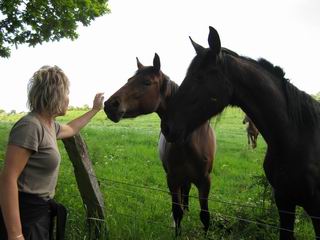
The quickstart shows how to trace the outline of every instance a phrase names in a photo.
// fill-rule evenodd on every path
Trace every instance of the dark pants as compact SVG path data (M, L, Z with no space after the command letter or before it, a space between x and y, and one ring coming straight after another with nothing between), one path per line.
M48 240L53 239L53 218L58 215L57 226L57 239L64 239L64 233L66 218L66 211L64 207L60 204L55 203L53 200L47 201L37 196L32 194L28 194L19 192L19 200L20 216L22 225L22 229L25 240ZM0 240L7 240L7 235L1 211L0 212ZM58 221L60 216L60 218L63 221Z

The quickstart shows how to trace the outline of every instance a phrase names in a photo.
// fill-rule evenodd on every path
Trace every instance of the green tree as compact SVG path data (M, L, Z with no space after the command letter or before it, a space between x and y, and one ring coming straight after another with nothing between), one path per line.
M316 93L318 94L311 95L312 97L318 101L320 101L320 92Z
M68 38L72 40L76 39L78 35L76 31L79 23L81 23L85 26L88 26L95 18L110 12L108 4L107 5L108 0L0 0L0 57L9 57L11 47L26 43L30 46L34 46L43 42L58 41L63 38Z

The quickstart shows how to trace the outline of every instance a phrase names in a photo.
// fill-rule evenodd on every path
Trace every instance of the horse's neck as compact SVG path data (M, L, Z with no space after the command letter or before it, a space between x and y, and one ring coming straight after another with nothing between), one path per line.
M166 115L167 111L167 107L168 103L170 100L176 93L178 91L179 85L172 81L167 77L166 76L166 80L162 81L165 86L163 85L160 87L165 89L165 91L161 93L161 101L156 112L160 118L162 120L165 115ZM208 139L210 135L211 133L212 135L212 130L210 126L210 120L206 121L190 134L185 141L185 144L191 144L188 146L195 150L197 144L191 143L194 141L199 141L199 139L203 139L204 138Z
M268 144L269 145L272 143L281 144L290 139L293 129L289 129L291 125L290 117L288 115L286 99L279 82L272 79L272 75L266 71L262 75L260 68L251 62L244 60L235 59L232 63L228 70L229 74L229 78L233 84L234 88L234 95L231 104L239 107L250 117Z
M174 82L170 80L167 76L166 77L165 75L160 88L164 90L161 90L161 98L160 103L157 110L156 111L160 118L162 119L166 113L167 109L167 106L168 102L172 96L176 93L178 89L178 85Z

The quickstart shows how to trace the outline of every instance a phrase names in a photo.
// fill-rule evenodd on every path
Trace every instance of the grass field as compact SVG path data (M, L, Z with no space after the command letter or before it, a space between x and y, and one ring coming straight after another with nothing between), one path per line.
M157 115L153 114L129 120L124 120L116 124L106 119L105 113L101 112L80 132L87 144L89 152L105 201L106 224L109 231L109 239L174 239L174 231L172 227L171 208L171 198L167 190L165 175L158 154L157 144L160 127L160 121ZM211 175L212 185L209 200L212 224L205 238L199 217L199 205L195 186L191 189L190 210L184 217L182 223L182 236L178 239L277 239L278 233L278 216L273 203L270 189L264 178L262 166L266 145L260 135L258 139L258 147L253 150L248 147L245 128L242 121L244 115L242 111L236 108L229 108L217 118L210 120L215 130L217 141L217 152L213 171ZM59 146L63 161L62 161L56 195L56 199L65 205L69 211L69 217L67 225L67 239L88 239L86 224L85 212L73 173L73 168L62 143L59 141ZM3 162L4 151L9 131L12 125L21 115L12 115L0 114L0 166ZM297 239L313 239L313 234L310 222L302 210L298 209L298 216L295 229ZM83 111L69 111L67 115L56 120L63 123L83 113Z

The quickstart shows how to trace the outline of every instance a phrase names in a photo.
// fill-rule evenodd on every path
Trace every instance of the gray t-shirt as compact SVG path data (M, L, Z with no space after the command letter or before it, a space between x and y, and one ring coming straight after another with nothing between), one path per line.
M51 129L40 122L35 113L30 112L19 120L13 127L10 132L8 144L19 146L33 151L26 165L18 179L18 190L23 192L35 194L44 198L53 198L55 193L55 189L57 182L59 167L61 159L56 140L57 135L60 129L60 125L55 121Z

